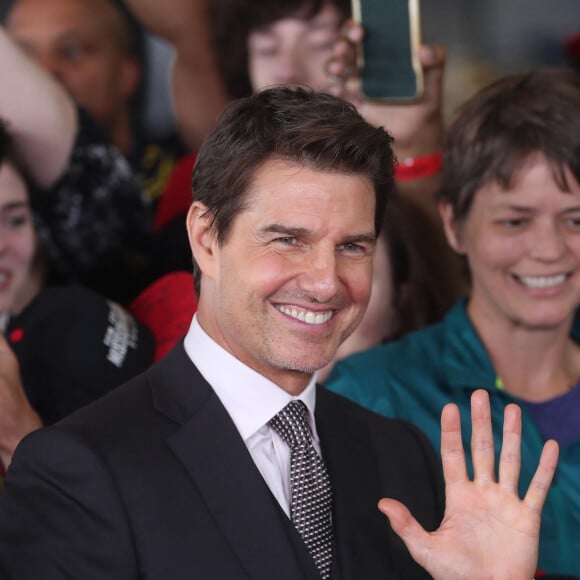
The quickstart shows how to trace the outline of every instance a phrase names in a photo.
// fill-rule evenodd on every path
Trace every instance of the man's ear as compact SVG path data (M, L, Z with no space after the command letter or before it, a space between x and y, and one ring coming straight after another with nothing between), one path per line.
M443 225L446 237L449 244L453 250L460 254L464 254L465 252L462 242L462 237L459 226L456 222L452 205L445 202L439 202L438 208Z
M186 220L187 229L191 251L203 275L212 277L215 269L217 242L214 230L211 226L211 214L206 205L198 201L194 201L189 209Z

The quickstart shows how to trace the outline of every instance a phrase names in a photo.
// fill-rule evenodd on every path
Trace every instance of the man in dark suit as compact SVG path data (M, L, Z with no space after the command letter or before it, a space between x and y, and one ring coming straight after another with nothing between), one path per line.
M198 311L184 340L159 363L107 397L60 422L25 439L15 453L0 501L0 570L4 579L108 579L324 579L503 578L530 580L535 568L541 508L557 461L557 445L547 444L538 472L524 500L517 498L519 440L517 408L511 406L506 416L503 460L496 484L486 395L476 392L472 408L475 481L467 479L456 407L443 410L442 458L447 490L446 509L438 460L423 435L408 423L386 420L316 386L316 370L326 364L363 315L370 292L374 243L392 183L393 160L388 133L367 124L350 105L331 96L279 87L239 102L226 112L200 152L193 180L194 199L187 220L199 300Z

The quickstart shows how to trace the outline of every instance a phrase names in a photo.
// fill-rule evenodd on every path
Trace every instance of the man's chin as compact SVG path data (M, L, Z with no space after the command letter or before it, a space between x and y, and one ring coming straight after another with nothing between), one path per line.
M312 374L325 367L334 360L334 352L333 354L316 357L305 357L288 360L285 366L287 370L307 374Z

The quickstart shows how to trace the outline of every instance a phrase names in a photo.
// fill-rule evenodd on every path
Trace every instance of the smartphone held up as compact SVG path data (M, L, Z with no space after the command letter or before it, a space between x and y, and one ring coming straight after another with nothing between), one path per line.
M364 96L369 99L396 102L414 101L420 98L423 92L423 76L418 54L421 42L419 0L351 0L354 20L364 27L364 37L359 56L359 64L361 79L361 89Z

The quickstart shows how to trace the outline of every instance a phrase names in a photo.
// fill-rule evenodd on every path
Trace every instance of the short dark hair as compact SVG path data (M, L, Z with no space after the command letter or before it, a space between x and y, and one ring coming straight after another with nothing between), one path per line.
M221 115L216 126L206 139L198 155L192 177L193 199L206 204L218 242L223 243L226 239L235 216L244 209L245 198L255 173L266 160L277 158L321 171L333 171L368 177L373 184L376 196L375 231L380 231L387 200L394 188L393 173L394 158L391 146L392 138L383 128L375 128L364 120L354 106L339 98L301 88L275 87L232 103ZM199 272L195 262L196 292L199 292Z
M327 4L334 6L345 20L351 15L350 0L221 0L212 3L211 12L212 37L217 64L230 95L235 98L247 96L253 93L249 77L248 44L249 35L254 31L268 26L284 18L295 16L306 19L313 18Z
M468 215L476 193L487 184L495 182L505 189L509 189L525 161L535 153L544 154L550 163L556 182L563 191L569 190L565 175L567 167L580 183L580 75L571 70L563 69L543 69L521 74L506 76L479 91L459 108L447 131L441 187L437 198L452 205L455 222L461 223Z

